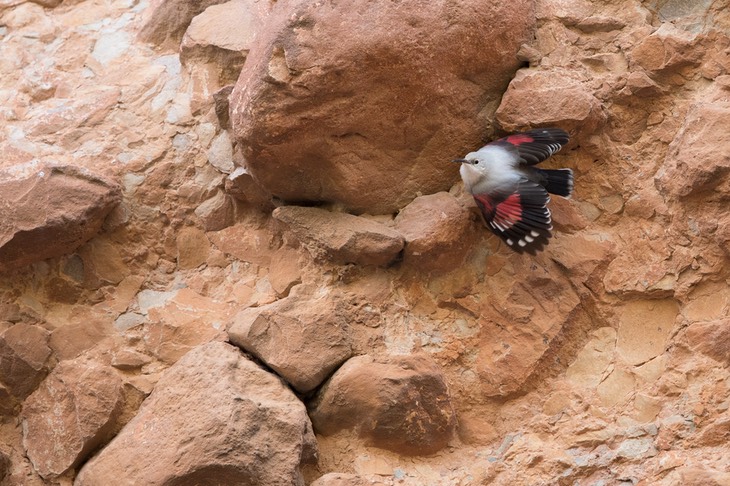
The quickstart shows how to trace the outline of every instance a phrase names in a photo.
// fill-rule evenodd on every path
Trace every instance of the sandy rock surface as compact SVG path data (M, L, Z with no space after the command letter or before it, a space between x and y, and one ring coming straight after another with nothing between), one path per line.
M730 9L725 1L554 0L437 2L108 0L0 2L0 482L12 486L131 484L254 484L402 486L560 484L708 485L728 483L730 259L729 173ZM553 198L554 235L545 251L535 257L515 255L485 229L451 161L508 131L557 124L571 133L571 142L544 166L573 168L576 188L572 199Z

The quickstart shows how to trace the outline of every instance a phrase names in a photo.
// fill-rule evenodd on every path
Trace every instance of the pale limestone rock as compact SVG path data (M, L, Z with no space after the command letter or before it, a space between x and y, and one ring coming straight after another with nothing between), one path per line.
M268 191L285 201L339 202L354 212L377 214L396 212L420 193L433 193L448 189L458 177L456 167L444 162L478 143L497 100L518 67L517 49L531 38L534 25L533 2L521 0L507 4L485 0L470 0L457 3L366 3L356 0L318 5L305 0L276 1L266 22L254 41L231 97L231 119L236 138L241 142L250 171Z
M404 238L400 233L379 223L362 217L310 207L284 206L274 210L273 215L284 227L287 233L304 247L317 260L327 260L341 264L353 263L363 265L377 265L384 266L393 262L399 255L404 245Z
M304 405L275 377L244 357L236 348L224 343L211 343L194 349L164 373L136 415L108 445L82 468L74 484L80 486L107 484L138 486L194 483L201 481L229 484L235 483L303 486L304 482L299 471L300 463L312 461L316 454L316 443Z
M214 138L207 153L208 160L215 168L224 173L229 174L234 170L232 142L226 130L222 130L219 135Z
M71 469L87 458L89 454L106 441L116 425L115 421L121 412L123 402L122 381L111 368L92 361L76 360L60 362L36 391L25 401L22 414L23 428L23 444L35 470L45 479L52 479Z
M455 197L445 192L418 197L401 210L395 219L395 229L405 237L404 264L420 271L450 272L460 266L464 260L475 238L469 210L461 206Z
M342 363L352 355L347 323L337 310L338 302L330 297L317 295L317 290L297 288L290 296L268 305L245 309L235 316L228 330L229 341L256 356L300 393L310 392L318 386Z
M72 252L98 233L105 218L121 200L121 191L118 185L106 178L72 166L44 166L28 167L30 173L6 172L0 175L0 210L4 216L0 225L0 272L21 267L30 263Z
M330 435L345 429L352 429L371 445L407 455L431 455L446 446L454 432L456 420L448 390L441 371L435 363L424 355L414 356L395 356L385 359L378 359L365 355L350 359L330 378L311 405L310 417L318 434Z

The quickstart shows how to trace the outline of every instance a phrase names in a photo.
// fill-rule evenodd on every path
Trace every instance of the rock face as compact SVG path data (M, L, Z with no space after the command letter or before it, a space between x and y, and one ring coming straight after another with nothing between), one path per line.
M442 374L434 362L423 356L395 357L384 360L378 360L366 355L350 359L336 372L321 391L312 406L311 415L316 432L326 435L333 434L343 429L353 429L373 445L408 455L426 455L434 453L444 447L452 437L456 422L447 387Z
M235 316L228 330L230 341L256 356L283 378L294 388L301 393L309 392L321 384L334 369L351 356L352 352L346 322L337 312L335 300L324 298L313 298L301 291L268 305L246 309Z
M531 1L521 0L507 4L485 0L461 2L370 3L357 0L317 3L299 0L277 1L265 28L254 43L232 95L232 124L251 172L273 195L288 201L316 201L339 202L354 211L375 214L395 211L418 194L448 189L456 178L456 168L447 162L479 142L496 101L517 67L516 51L531 37L534 24Z
M23 443L27 454L35 469L43 478L53 479L79 464L97 447L103 444L113 430L123 405L122 382L113 369L83 360L61 362L33 394L25 401L22 414L23 422Z
M21 267L30 263L65 254L73 251L98 233L105 218L121 200L121 188L107 179L70 166L42 166L24 168L10 173L0 174L0 210L4 216L0 228L0 272Z
M293 238L304 246L316 260L326 260L342 264L353 263L363 265L388 265L396 259L404 246L403 236L396 231L372 220L343 213L332 212L317 208L286 206L275 209L273 216L284 225Z
M730 163L730 8L721 0L408 0L173 0L35 1L1 0L0 10L0 320L0 483L11 486L151 484L494 485L550 484L727 485L730 429ZM573 169L576 189L571 199L552 198L553 236L545 251L533 256L515 254L485 228L451 161L508 131L555 124L571 132L571 142L543 165ZM317 463L309 464L315 441L303 403L317 423Z
M90 486L102 484L139 485L189 484L198 482L226 484L304 485L299 470L300 463L312 460L316 455L316 446L304 405L275 377L244 357L236 348L224 343L210 343L194 349L165 372L137 414L110 444L83 467L74 484L78 486Z

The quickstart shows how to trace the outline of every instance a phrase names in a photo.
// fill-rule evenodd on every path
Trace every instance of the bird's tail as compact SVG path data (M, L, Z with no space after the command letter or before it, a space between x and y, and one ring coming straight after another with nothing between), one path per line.
M568 198L570 197L573 191L573 173L571 169L538 169L540 173L545 179L546 183L544 185L546 190L550 193Z

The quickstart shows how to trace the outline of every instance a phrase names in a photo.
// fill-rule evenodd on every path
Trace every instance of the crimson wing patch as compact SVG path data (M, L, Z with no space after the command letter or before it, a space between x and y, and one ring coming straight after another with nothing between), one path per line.
M500 139L492 143L500 145L517 151L522 164L531 165L537 164L547 159L561 149L563 145L567 144L569 140L569 135L564 130L557 128L542 128L514 134Z
M519 253L527 252L533 255L542 250L551 236L551 213L546 206L550 199L546 190L539 184L523 179L512 193L480 194L473 195L475 200L483 215L486 223L490 230L498 236L511 248Z

